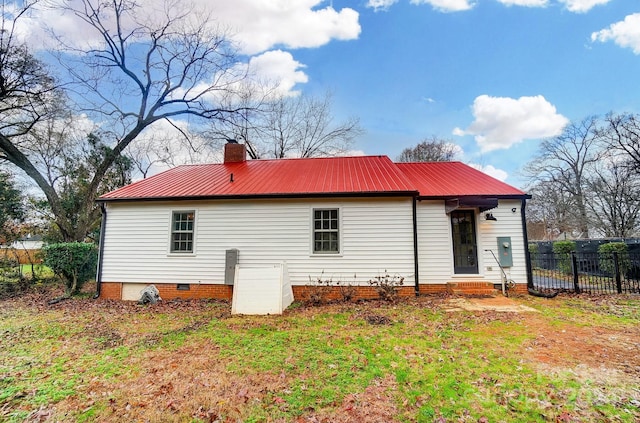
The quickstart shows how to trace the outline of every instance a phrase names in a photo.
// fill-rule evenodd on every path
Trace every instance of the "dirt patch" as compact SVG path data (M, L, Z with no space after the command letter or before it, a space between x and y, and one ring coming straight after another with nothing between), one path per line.
M486 311L507 312L515 313L532 312L537 314L538 310L527 306L513 299L502 296L495 297L473 298L452 298L446 301L444 305L447 312L463 311Z
M560 328L551 326L540 319L532 319L527 322L527 326L536 334L534 339L528 342L525 346L528 357L536 362L549 366L570 367L581 365L596 369L614 369L630 376L640 378L640 327L611 328L602 326L586 326L566 325Z

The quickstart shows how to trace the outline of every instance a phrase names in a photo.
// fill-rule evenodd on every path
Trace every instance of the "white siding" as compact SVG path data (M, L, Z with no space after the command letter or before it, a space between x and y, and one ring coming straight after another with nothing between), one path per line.
M445 213L444 201L427 200L419 202L417 216L418 224L420 284L443 284L457 279L474 280L485 280L497 283L501 281L499 268L491 253L485 250L492 249L497 256L497 237L510 236L512 241L513 267L506 269L508 276L518 283L526 283L526 272L525 255L521 216L521 200L500 200L497 208L489 210L498 221L485 221L485 213L476 214L476 224L479 267L479 274L474 277L454 274L450 216Z
M500 282L500 270L490 252L483 250L490 249L498 256L497 237L511 237L513 261L513 267L505 269L508 277L518 283L527 283L526 274L525 250L521 216L521 200L500 200L498 208L489 210L498 221L486 221L483 213L478 220L478 250L480 256L480 272L484 273L486 277L497 282Z
M282 262L287 262L292 285L302 285L324 273L324 277L352 281L355 273L359 283L363 284L384 271L405 276L408 283L413 283L413 237L411 200L386 199L354 200L258 200L214 201L162 203L157 202L123 203L109 203L104 248L103 282L156 283L224 283L225 250L235 248L239 250L239 264L243 267L263 267ZM340 208L340 255L312 255L311 250L311 221L313 208ZM169 254L169 245L172 210L196 210L194 254Z
M418 244L419 262L419 283L424 284L441 284L449 282L453 273L453 256L451 242L451 225L449 216L445 212L444 201L440 200L418 201L417 210Z

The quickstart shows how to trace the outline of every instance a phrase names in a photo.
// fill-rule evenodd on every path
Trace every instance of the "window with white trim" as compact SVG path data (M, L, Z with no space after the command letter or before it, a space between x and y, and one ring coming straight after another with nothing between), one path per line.
M194 227L195 215L195 211L174 211L172 215L171 240L171 247L170 251L173 253L193 253Z
M340 252L339 238L339 209L313 209L313 254L336 254Z

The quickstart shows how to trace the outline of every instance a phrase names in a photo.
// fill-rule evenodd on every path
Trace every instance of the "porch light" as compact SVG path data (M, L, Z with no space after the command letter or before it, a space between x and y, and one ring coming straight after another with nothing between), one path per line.
M494 217L492 213L486 213L485 216L485 220L492 221L497 221L497 218Z

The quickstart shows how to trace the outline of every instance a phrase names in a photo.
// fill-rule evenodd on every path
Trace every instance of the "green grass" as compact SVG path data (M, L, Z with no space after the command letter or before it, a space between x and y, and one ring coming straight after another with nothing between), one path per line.
M29 264L20 264L22 274L26 277L31 278L32 274L34 271L38 278L51 278L54 276L54 272L48 267L42 264L34 264L33 267Z
M335 419L347 414L355 421L469 421L542 422L561 418L564 413L577 421L636 421L640 416L636 401L639 374L612 373L616 376L602 380L599 367L591 373L579 374L581 362L563 362L550 370L536 362L533 351L541 334L547 339L555 328L598 326L598 330L638 337L639 300L623 297L601 300L562 296L552 301L525 298L527 304L542 311L538 314L446 313L442 298L426 302L342 304L311 308L298 305L281 316L230 316L228 305L217 303L169 303L148 307L83 299L66 301L55 307L19 300L0 302L0 420L22 421L38 410L49 412L54 420L65 421L176 421L241 420L246 422L271 420L294 421L299 418ZM367 315L386 316L391 324L369 325Z

